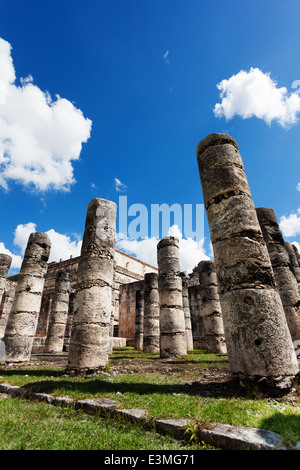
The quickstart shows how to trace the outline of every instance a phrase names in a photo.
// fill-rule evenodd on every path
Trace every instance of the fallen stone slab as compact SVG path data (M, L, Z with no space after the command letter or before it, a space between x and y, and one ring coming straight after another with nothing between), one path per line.
M140 423L145 421L146 415L146 411L142 409L115 409L114 411L114 415L116 416L123 417L128 420L132 422Z
M116 401L104 398L100 398L98 399L88 399L78 400L75 404L75 408L76 410L81 409L90 413L93 413L106 414L118 405Z
M54 397L53 400L52 404L55 406L63 406L75 408L76 401L68 397L62 396L58 396L60 397Z
M203 429L198 432L198 437L207 443L219 448L229 450L288 450L283 444L279 434L267 430L249 427L237 427L229 425L218 424L209 429Z
M159 420L155 420L155 429L159 432L170 435L171 436L177 439L185 439L186 437L186 431L189 425L188 421L184 419L169 419L161 420L157 419Z
M16 396L28 396L29 391L26 389L21 387L15 386L9 384L3 383L1 383L0 386L0 390L1 392Z
M43 393L35 392L29 392L29 397L32 399L37 400L42 402L46 402L48 404L53 404L54 397L51 395Z

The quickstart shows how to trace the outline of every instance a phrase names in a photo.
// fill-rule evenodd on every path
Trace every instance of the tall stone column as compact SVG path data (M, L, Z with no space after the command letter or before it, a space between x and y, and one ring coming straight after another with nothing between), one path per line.
M189 279L185 272L181 273L180 273L182 280L182 300L185 322L185 328L186 340L187 350L188 352L193 350L193 337L192 328L191 315L189 298L188 283L188 279Z
M63 350L66 325L69 307L69 301L71 285L71 274L67 271L60 271L57 276L53 301L52 304L52 308L49 321L47 336L45 343L45 353L61 353Z
M299 287L300 279L300 269L298 260L294 245L291 245L293 244L289 242L285 242L284 245L289 255L291 265L291 269L294 275Z
M12 257L8 255L0 253L0 305L1 305L3 293L4 293L7 276L9 270L11 266L12 261Z
M206 351L212 353L227 353L221 307L219 296L217 279L214 262L208 260L199 262L199 278L200 284L199 291L201 302L201 312L203 320L205 335Z
M134 338L135 345L135 349L139 350L143 350L143 338L144 316L144 291L142 290L137 290L136 293L136 306L135 327L135 340Z
M75 292L71 292L69 298L69 306L67 318L65 333L64 340L63 350L67 352L69 351L69 345L72 328L73 324L74 306L76 294Z
M50 239L46 234L35 232L30 235L28 241L18 279L13 303L6 327L4 339L6 350L6 362L21 362L30 360L34 337L36 332L38 317L40 312L42 296L47 268L47 262L49 257L51 245Z
M0 319L0 339L3 338L5 331L9 315L11 311L13 301L14 297L15 289L10 286L10 290L6 288L2 298L1 310L2 308Z
M266 244L268 248L269 254L273 269L277 288L280 295L291 336L293 341L300 340L300 296L297 281L291 269L291 264L290 257L285 244L277 219L275 212L272 208L262 207L256 209L258 218Z
M159 306L160 304L160 352L161 358L180 357L187 354L187 350L185 330L185 323L182 299L182 280L180 276L179 249L179 241L177 237L168 236L159 241L157 248L158 272Z
M88 371L95 371L103 369L108 361L110 334L110 325L112 305L112 286L114 278L114 264L116 217L116 203L95 197L88 205L85 228L77 275L76 296L74 310L73 326L70 339L68 361L68 371L79 374Z
M264 388L270 394L285 393L290 390L295 376L299 370L296 357L280 297L277 291L272 267L267 247L264 241L255 210L237 143L232 137L226 134L211 134L200 142L197 149L197 157L202 188L213 248L223 318L227 349L231 370L241 380L250 379L257 385Z
M160 350L160 334L159 311L158 277L158 273L152 272L154 273L146 273L144 277L144 312L143 335L143 351L145 352L158 353Z

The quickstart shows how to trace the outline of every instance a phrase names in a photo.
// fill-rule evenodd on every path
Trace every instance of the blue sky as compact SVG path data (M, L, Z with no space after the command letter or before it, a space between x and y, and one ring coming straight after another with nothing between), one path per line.
M50 233L53 241L51 260L78 254L83 233L87 206L92 197L100 197L118 202L120 196L127 196L128 206L139 203L150 210L151 204L202 204L203 200L196 158L197 143L211 132L227 132L238 142L255 205L273 207L287 241L300 243L299 159L300 145L300 100L299 29L300 3L296 0L207 1L195 0L0 0L0 251L14 254L13 272L17 272L29 233L34 230ZM210 256L210 237L205 215L204 224L204 240L198 243L182 239L182 269L188 269L204 256ZM155 263L155 242L150 235L148 240L124 240L117 246L151 263Z

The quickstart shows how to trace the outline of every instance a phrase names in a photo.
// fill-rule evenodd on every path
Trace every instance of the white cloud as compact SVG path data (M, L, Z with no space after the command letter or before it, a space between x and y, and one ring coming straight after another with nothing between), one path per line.
M49 236L51 243L51 247L49 259L49 262L64 260L68 259L71 257L75 257L79 256L81 251L82 241L78 235L74 234L71 237L67 235L58 233L53 228L45 232ZM13 259L12 268L20 268L30 234L36 232L37 225L32 222L25 224L19 224L14 231L14 238L13 242L17 249L21 255L15 254L5 248L4 244L0 241L0 253L9 254Z
M115 190L118 192L122 192L126 191L127 187L126 185L122 183L119 179L115 177L114 179L115 185Z
M21 86L15 84L16 76L11 55L11 45L6 41L0 38L0 178L0 185L7 191L10 180L37 191L46 191L50 189L67 191L75 181L72 162L79 159L83 143L89 139L91 130L91 121L83 116L82 112L69 101L57 95L53 101L48 92L44 92L32 83L33 79L31 75L20 80Z
M35 232L36 230L36 224L31 222L30 222L26 224L19 224L16 228L14 234L14 245L18 246L20 248L22 256L24 254L30 234Z
M46 233L49 237L51 241L51 249L50 253L49 262L62 260L69 259L72 255L72 257L76 257L80 255L81 248L82 244L82 240L72 240L69 236L59 233L52 229L49 229Z
M276 81L272 80L269 73L263 73L259 68L251 68L249 72L242 70L228 79L222 80L217 86L220 92L221 103L217 103L214 108L214 114L218 117L225 117L227 121L237 115L245 119L255 116L270 125L272 121L276 121L283 127L287 127L297 122L297 115L300 111L300 96L295 92L289 94L285 86L278 89Z
M291 214L287 216L283 216L280 218L279 225L284 237L290 237L295 236L300 234L300 208L298 208L296 213L291 213Z
M205 253L203 246L204 240L197 242L190 238L184 239L178 226L174 225L169 229L168 234L179 238L179 245L180 249L179 253L180 257L180 267L181 271L185 271L188 273L192 272L193 268L201 261L210 259ZM127 238L123 239L119 238L116 245L117 248L137 257L139 259L157 268L157 244L159 240L154 237L141 240L131 240Z
M155 267L157 266L157 246L158 240L154 237L150 238L146 238L142 240L131 240L127 238L117 240L116 244L116 248L120 250L130 254L138 258L138 259Z
M11 270L20 269L22 262L23 258L20 256L13 253L9 250L5 248L5 246L3 242L0 242L0 253L8 255L12 257Z
M163 57L164 61L166 64L170 64L169 51L168 49L164 54Z

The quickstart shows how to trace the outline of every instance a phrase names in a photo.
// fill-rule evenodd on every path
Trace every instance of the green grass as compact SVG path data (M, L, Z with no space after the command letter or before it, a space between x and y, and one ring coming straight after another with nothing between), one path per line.
M50 393L56 396L66 396L77 399L96 397L107 397L118 401L120 408L142 408L146 410L149 418L185 418L192 422L195 426L199 423L221 423L239 426L252 426L277 432L281 435L285 443L289 446L293 445L300 440L300 394L297 392L295 402L263 398L252 395L245 396L239 395L226 396L222 395L218 396L202 394L186 386L186 374L194 375L194 380L199 379L204 374L210 371L228 371L228 363L227 356L222 354L206 354L202 351L195 351L180 363L172 365L177 369L177 373L162 374L157 372L123 373L118 375L102 376L94 376L83 378L64 376L63 368L44 366L33 366L29 368L4 368L0 371L1 381L36 391ZM121 350L115 350L111 357L108 372L112 369L116 361L123 361L126 365L134 368L136 364L157 364L158 356L136 351L132 348L125 348ZM28 403L34 410L38 410L41 404ZM76 424L78 419L71 412L67 411L72 418Z
M75 410L48 406L43 403L27 402L21 399L0 399L0 450L154 450L196 450L193 446L181 443L166 436L161 436L151 431L146 430L136 425L111 420L92 416Z

